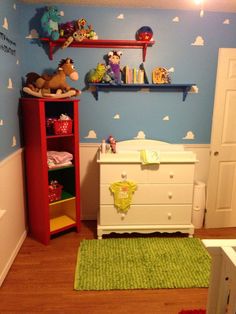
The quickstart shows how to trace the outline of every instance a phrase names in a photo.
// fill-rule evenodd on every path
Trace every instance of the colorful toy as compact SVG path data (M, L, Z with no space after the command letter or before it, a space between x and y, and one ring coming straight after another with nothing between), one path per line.
M122 52L113 50L108 53L108 60L107 73L111 78L111 82L109 83L120 84L122 83L121 78L121 74L122 72L120 68L120 58L122 54Z
M87 81L91 83L98 83L102 82L106 73L106 68L105 64L99 63L98 63L96 68L89 71L88 75L87 76Z
M87 27L86 28L87 21L83 18L73 22L74 26L73 28L73 32L71 32L68 36L68 31L67 34L67 39L63 45L62 47L63 49L68 47L73 41L75 41L79 42L84 40L85 39L96 39L98 38L94 30L93 29L92 25L87 25ZM68 25L63 24L61 27L61 29L60 33L66 33L63 31L63 27L65 31L65 26L66 26L66 30L68 30Z
M142 27L137 31L136 35L136 39L142 41L149 41L151 40L153 36L153 32L151 28L148 26L144 26Z
M69 58L61 60L58 67L56 72L52 75L46 74L40 75L32 72L27 74L26 87L23 88L23 91L31 95L38 97L51 97L62 98L74 96L80 94L81 92L67 84L66 79L67 75L71 79L75 81L79 79L79 74L74 68L73 64L73 60Z
M55 6L48 6L47 8L46 6L46 11L43 15L41 19L41 26L45 35L45 36L49 37L53 40L57 40L59 37L59 29L58 24L60 20L60 16L64 15L63 14L62 12L59 12L57 7Z
M171 82L171 78L169 72L166 68L160 67L156 67L152 72L152 80L154 84L170 84Z
M112 135L110 135L108 139L108 143L110 144L111 151L114 153L116 153L116 141Z

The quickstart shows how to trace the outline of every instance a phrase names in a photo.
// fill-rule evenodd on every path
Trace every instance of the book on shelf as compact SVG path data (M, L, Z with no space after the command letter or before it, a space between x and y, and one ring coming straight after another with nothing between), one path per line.
M146 73L144 67L143 68L139 67L139 69L135 68L132 68L127 65L126 65L123 70L123 80L125 84L143 84L145 83L145 79Z

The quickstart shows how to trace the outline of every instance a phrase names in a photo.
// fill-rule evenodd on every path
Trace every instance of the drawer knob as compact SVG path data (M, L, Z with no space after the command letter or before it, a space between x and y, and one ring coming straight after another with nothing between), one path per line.
M168 220L171 220L172 216L172 214L170 213L168 213Z
M174 178L174 173L172 172L170 172L169 175L170 178Z
M171 199L172 199L173 196L172 192L168 192L168 198Z

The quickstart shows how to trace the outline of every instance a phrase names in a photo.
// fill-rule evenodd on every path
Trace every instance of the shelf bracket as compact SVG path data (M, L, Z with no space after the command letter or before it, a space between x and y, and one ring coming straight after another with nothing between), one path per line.
M186 86L183 90L183 100L184 102L186 98L188 94L188 93L191 89L191 87L190 86Z

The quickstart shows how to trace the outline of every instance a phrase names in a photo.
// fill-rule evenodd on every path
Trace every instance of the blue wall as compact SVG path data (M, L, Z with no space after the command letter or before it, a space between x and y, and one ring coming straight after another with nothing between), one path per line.
M6 157L21 147L20 138L18 107L21 85L20 67L21 65L20 53L21 49L20 45L19 16L19 6L17 2L12 0L2 0L0 3L0 75L0 160Z
M236 47L236 14L207 12L201 17L198 11L107 8L83 7L72 5L58 5L59 10L64 12L61 22L71 21L82 17L86 18L89 24L93 24L95 31L100 39L135 39L135 33L142 25L149 25L153 30L155 43L153 47L148 48L145 66L150 82L152 70L156 67L162 66L168 69L173 68L175 72L171 73L172 83L197 83L198 93L189 95L183 103L181 93L139 92L118 92L100 93L97 102L90 92L84 91L80 97L80 126L81 142L99 142L111 134L118 140L132 139L139 135L172 143L210 143L210 139L218 49L222 47ZM28 72L35 72L42 73L47 70L54 71L62 58L69 57L73 58L76 68L79 70L80 78L78 82L68 82L73 86L81 89L85 88L84 79L87 72L101 62L110 49L84 49L68 48L64 50L60 49L54 54L54 58L51 62L44 48L34 39L29 39L30 35L40 33L39 21L40 11L45 6L21 4L20 23L15 23L15 32L17 33L20 24L20 36L22 57L21 62L21 76L19 84ZM6 118L9 122L4 127L6 132L2 135L3 126L0 127L1 142L5 143L0 158L9 154L13 148L7 146L11 137L18 125L16 105L14 113L6 112ZM142 61L142 50L122 49L123 53L121 60L121 66L138 67ZM7 68L11 63L10 56L0 55L6 61L4 76L0 76L1 86L7 77ZM8 107L3 103L1 98L0 120ZM193 45L197 37L200 38L200 45ZM9 91L3 91L5 102ZM4 14L0 3L1 20ZM18 91L14 92L15 100L19 95ZM124 18L118 19L119 14L123 14ZM114 119L117 114L120 119Z

